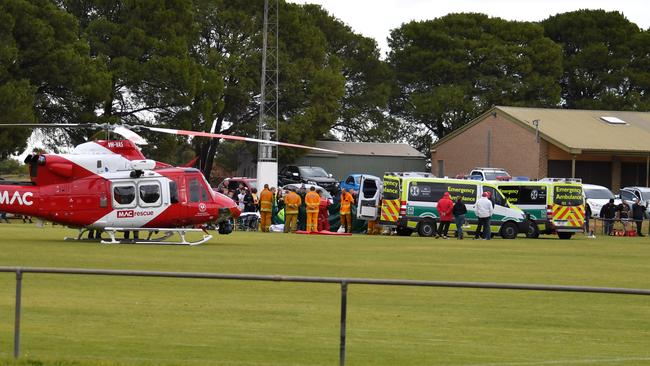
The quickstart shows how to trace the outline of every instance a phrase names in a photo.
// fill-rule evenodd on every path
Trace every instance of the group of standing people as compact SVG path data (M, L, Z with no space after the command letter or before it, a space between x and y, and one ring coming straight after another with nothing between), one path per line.
M259 231L269 232L275 216L284 209L284 232L293 232L299 229L311 232L315 231L330 230L329 219L329 201L322 190L313 186L308 190L303 186L299 188L297 192L290 190L278 191L266 183L259 194L255 188L247 189L242 183L237 190L223 192L235 201L242 213L243 226L247 229L256 230L258 226L257 218L259 215ZM341 220L341 225L348 234L352 231L352 220L351 205L355 203L352 194L343 189L340 198L341 206L340 210ZM283 215L278 215L281 221Z
M641 204L639 198L635 198L634 202L631 207L624 201L617 205L614 203L614 199L610 199L601 209L598 216L604 221L604 231L605 235L615 235L614 226L615 222L619 221L623 224L623 229L626 233L628 230L628 223L634 221L636 225L636 235L641 237L645 236L642 233L642 224L645 217L646 207ZM592 214L588 204L586 206L586 212L585 216L588 218ZM586 220L587 230L589 230L588 220ZM590 236L593 236L593 231L590 230Z
M460 195L454 203L449 192L445 192L437 204L437 209L439 213L439 223L435 237L438 238L448 239L448 231L453 218L456 226L456 237L461 241L464 237L463 226L465 226L467 209ZM474 239L481 237L486 240L491 240L490 219L493 213L493 204L490 199L490 192L484 192L482 196L476 203L476 212L478 219L478 223Z
M288 191L284 199L285 221L284 232L287 233L296 231L298 224L302 221L300 216L301 207L304 207L305 215L304 214L305 231L309 232L326 231L330 231L329 216L329 201L324 195L323 191L313 186L311 186L308 192L305 187L300 188L298 193L292 191ZM351 206L354 202L353 195L342 188L340 199L340 217L341 225L347 233L351 233L352 229L352 223Z

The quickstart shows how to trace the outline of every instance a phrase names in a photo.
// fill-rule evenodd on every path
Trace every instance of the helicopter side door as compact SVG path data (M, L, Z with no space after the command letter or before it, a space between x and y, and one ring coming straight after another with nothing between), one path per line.
M190 221L189 224L204 222L206 216L210 216L210 212L214 209L215 203L212 196L211 191L202 175L198 174L187 175L185 179L186 189L186 211Z
M109 218L108 226L123 227L144 227L151 221L155 219L163 213L171 204L170 199L169 180L163 177L155 177L143 179L114 181L111 188L112 204L115 211L115 215Z

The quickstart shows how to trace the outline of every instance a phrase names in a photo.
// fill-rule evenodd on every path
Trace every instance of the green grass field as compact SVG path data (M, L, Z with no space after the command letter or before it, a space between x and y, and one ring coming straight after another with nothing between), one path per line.
M338 365L340 293L339 285L260 282L26 274L23 281L22 365ZM235 232L196 247L177 247L63 242L62 237L76 234L73 230L49 226L42 228L24 224L0 224L0 265L289 275L521 283L641 288L650 288L650 238L574 238L565 242L552 237L540 239L465 241L410 237L329 237ZM650 365L650 297L620 295L349 285L348 302L347 365L462 365L466 366L595 365ZM15 275L0 273L0 360L12 365Z

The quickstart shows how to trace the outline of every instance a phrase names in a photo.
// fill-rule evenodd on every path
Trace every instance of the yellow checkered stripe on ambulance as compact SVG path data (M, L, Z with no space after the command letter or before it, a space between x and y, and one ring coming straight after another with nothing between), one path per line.
M380 220L383 221L393 222L397 221L399 215L400 201L399 199L395 200L384 200L382 203Z
M552 219L555 221L567 221L567 226L576 227L582 227L584 223L584 206L563 206L554 204L552 210Z

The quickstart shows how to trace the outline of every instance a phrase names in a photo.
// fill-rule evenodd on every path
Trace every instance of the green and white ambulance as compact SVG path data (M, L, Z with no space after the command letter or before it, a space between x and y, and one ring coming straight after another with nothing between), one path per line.
M517 207L510 204L499 190L493 183L481 181L428 177L421 174L405 173L387 173L383 178L383 188L381 196L380 225L395 227L398 234L407 236L417 231L421 236L430 236L434 234L439 218L437 203L445 192L449 192L453 202L460 196L467 209L466 219L469 226L463 229L470 235L475 232L478 221L475 210L476 201L482 196L483 192L490 192L494 206L494 211L491 221L491 228L492 232L508 239L513 239L520 233L525 233L530 225L523 211ZM456 230L453 221L449 230ZM364 199L361 194L360 202Z
M560 239L569 239L576 233L583 232L584 218L585 211L582 184L579 179L567 178L545 178L538 181L513 181L493 182L511 203L522 209L531 219L531 224L527 231L526 237L536 238L541 234L557 234Z

